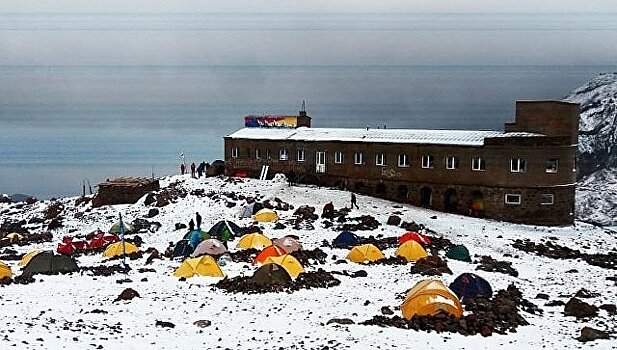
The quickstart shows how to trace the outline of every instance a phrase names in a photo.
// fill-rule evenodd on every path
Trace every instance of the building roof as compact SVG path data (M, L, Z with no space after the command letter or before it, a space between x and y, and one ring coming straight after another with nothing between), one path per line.
M333 141L352 142L385 143L431 144L446 145L475 146L483 146L485 138L504 137L536 137L545 135L535 133L521 132L485 131L461 130L436 130L414 129L363 129L341 128L309 128L305 127L293 128L254 128L242 128L226 137L233 139L276 140L309 141Z

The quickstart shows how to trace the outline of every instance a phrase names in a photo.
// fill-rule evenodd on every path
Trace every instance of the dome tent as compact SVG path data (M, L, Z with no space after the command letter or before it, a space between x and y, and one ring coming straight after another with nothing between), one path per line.
M477 275L472 273L463 273L456 278L449 286L449 287L461 300L479 297L491 298L493 292L491 286L488 281Z
M375 245L371 244L366 244L358 246L351 249L351 250L346 257L349 261L360 263L377 261L386 258L383 254Z
M404 257L408 262L414 262L429 255L427 253L424 249L420 244L414 240L408 240L397 248L395 252L396 256Z
M356 235L353 233L349 231L343 231L334 239L332 245L336 248L350 248L360 243L360 238Z
M467 262L472 262L469 251L464 245L456 245L452 247L451 247L446 254L446 257L451 259L456 260Z
M463 309L461 303L454 293L447 288L440 280L421 280L409 290L404 301L401 305L401 310L403 315L406 319L410 319L415 315L423 316L424 315L433 316L441 312L444 312L460 318L463 314Z
M270 264L265 264L256 270L252 277L250 278L250 282L261 286L276 285L289 286L292 282L291 277L287 271L281 266L276 264L268 263Z
M23 275L45 274L49 274L69 272L77 271L79 269L74 259L64 255L56 255L51 251L44 251L32 257L23 270Z

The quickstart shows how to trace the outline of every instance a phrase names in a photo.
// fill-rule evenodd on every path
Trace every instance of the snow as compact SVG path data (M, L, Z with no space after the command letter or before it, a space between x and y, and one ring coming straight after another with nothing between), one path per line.
M400 129L362 129L340 128L313 128L302 127L294 129L272 128L244 128L237 131L227 137L234 139L288 140L299 141L331 141L354 142L389 143L427 144L473 146L483 146L485 138L502 137L533 137L544 136L540 134L523 132L514 132L506 133L499 131L448 130Z
M302 290L289 294L228 294L211 286L217 279L196 277L182 283L171 275L180 262L164 259L145 266L145 258L129 262L133 269L128 276L133 282L121 284L115 282L123 276L95 277L84 275L36 276L36 284L12 285L1 288L2 310L0 333L2 348L35 349L93 349L100 345L105 349L210 349L304 348L369 349L417 348L424 349L512 349L547 348L576 349L589 346L574 339L585 324L602 329L616 321L603 310L597 318L584 323L563 315L563 307L544 307L545 301L534 298L538 292L547 293L551 300L569 300L563 294L572 295L581 288L601 293L600 297L585 300L596 305L615 302L615 285L605 277L615 275L615 271L592 266L582 261L549 259L518 251L509 244L515 238L530 238L536 242L554 236L555 243L576 248L586 252L604 252L617 249L616 233L580 222L568 227L540 227L507 223L442 213L358 195L359 210L352 210L352 216L373 215L382 224L378 230L371 232L357 231L359 235L401 236L405 231L398 227L385 225L387 217L398 211L403 220L421 223L456 243L466 244L473 255L490 255L499 260L510 261L519 272L519 277L475 270L476 265L450 260L449 265L455 274L441 276L447 285L462 272L474 272L488 280L496 291L514 282L526 297L545 310L543 315L522 314L531 325L519 327L515 333L484 338L479 335L466 337L456 334L419 332L394 328L356 325L324 325L330 318L349 318L358 323L379 314L382 306L397 307L401 301L395 298L423 278L409 273L410 266L335 264L332 255L343 259L347 250L322 248L329 256L325 265L304 267L310 271L322 266L326 270L368 271L366 279L337 276L342 285L327 289ZM337 209L349 204L349 192L310 186L287 187L286 183L245 179L243 183L232 184L221 178L191 179L187 175L163 178L162 186L178 180L189 191L200 188L220 193L232 191L244 195L262 194L267 198L277 197L297 207L304 204L315 206L318 211L331 200ZM243 201L230 209L221 201L189 195L161 209L154 219L163 225L157 232L142 235L146 247L152 246L163 252L170 242L179 240L185 231L174 231L175 222L186 222L199 210L206 229L225 217L242 226L249 224L251 219L234 217ZM120 212L126 220L145 216L149 208L141 201L136 204L96 208L73 206L75 198L62 199L65 206L65 226L54 233L55 242L14 248L22 253L35 248L54 249L63 235L84 233L111 227ZM273 224L264 224L264 233L272 239L291 234L298 235L305 249L320 247L322 240L332 240L338 233L321 227L321 219L315 223L316 230L273 230ZM8 204L0 204L0 221L26 219L40 215L49 201L18 209ZM228 276L250 275L256 268L247 264L230 263L222 268ZM128 286L142 295L130 301L112 302ZM99 265L103 260L102 255L78 257L79 266ZM614 348L614 341L603 340L592 343L594 349ZM192 323L203 319L213 321L208 328L198 328ZM156 320L174 322L175 328L155 327ZM278 213L283 220L290 219L292 211ZM140 267L154 268L156 272L138 273ZM109 327L118 324L121 329L119 333L112 333ZM18 271L17 261L7 261L14 271ZM107 310L107 314L89 313L95 309ZM386 256L394 255L394 248L384 251ZM76 212L85 213L81 219L73 218ZM565 273L575 268L578 273Z

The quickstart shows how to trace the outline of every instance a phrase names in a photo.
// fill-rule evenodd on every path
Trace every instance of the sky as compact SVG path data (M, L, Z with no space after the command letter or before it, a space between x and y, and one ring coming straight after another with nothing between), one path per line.
M335 0L220 0L108 0L104 1L82 0L2 0L0 12L53 12L72 13L145 12L205 12L209 13L236 12L255 12L274 13L297 12L320 13L365 12L369 13L412 12L484 13L572 13L589 12L598 13L617 12L617 1L613 0L495 0Z

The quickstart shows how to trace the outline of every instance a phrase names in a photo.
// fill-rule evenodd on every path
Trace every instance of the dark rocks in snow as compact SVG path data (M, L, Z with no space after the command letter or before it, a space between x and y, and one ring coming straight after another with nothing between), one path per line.
M604 304L600 306L599 309L605 310L609 315L613 315L617 314L617 306L614 304Z
M336 324L347 325L354 324L356 323L352 320L348 318L333 318L329 320L328 320L326 324L328 325L331 324Z
M390 257L384 258L379 260L368 262L367 261L366 265L406 265L409 263L408 262L405 258L396 256L392 256Z
M139 293L133 289L131 288L126 288L126 289L122 291L114 301L115 302L122 300L131 300L136 297L140 297Z
M46 220L51 220L57 218L64 209L64 205L61 202L55 201L46 207L46 208L43 213Z
M549 299L549 295L544 293L538 293L535 298L538 299L542 299L547 300Z
M593 317L597 316L598 311L597 307L584 302L577 298L573 297L565 305L564 310L564 314L568 316L573 316L577 318L582 318Z
M360 237L360 244L372 244L379 248L381 251L391 248L395 248L399 246L398 239L397 237L392 237L376 238L372 236L367 237L369 238L364 237Z
M286 229L286 226L283 224L279 222L278 222L274 225L273 229L275 230L279 230Z
M584 288L583 288L576 292L576 293L574 296L577 298L592 298L600 296L600 294L591 292L588 290Z
M110 276L119 273L128 273L131 269L118 264L113 265L103 265L93 266L81 267L80 269L82 273L87 272L93 276Z
M158 215L160 212L158 208L151 208L150 210L149 208L148 214L145 216L148 218L152 218Z
M14 232L22 234L24 234L28 233L28 230L22 226L26 225L26 221L24 220L19 220L21 221L12 222L4 221L0 226L0 232L10 233Z
M148 232L153 233L157 231L161 227L161 223L154 221L149 221L145 219L137 218L131 223L134 229L133 233L146 233Z
M387 220L386 224L389 225L397 226L401 223L401 219L399 216L395 215L391 215Z
M180 230L185 229L187 228L186 224L180 223L176 223L175 226L175 230Z
M47 229L50 230L55 230L60 228L63 227L62 218L63 217L56 217L49 222Z
M554 300L546 303L545 306L549 307L558 306L563 306L566 304L563 301L559 300Z
M382 309L380 310L383 315L393 315L394 313L388 306L384 306L380 308Z
M446 261L440 258L439 256L433 255L434 256L429 256L419 259L411 268L411 273L424 275L431 276L439 276L443 274L452 274L452 272L449 268Z
M255 258L259 252L257 249L247 249L245 250L236 251L234 252L230 252L229 254L233 262L239 262L252 263Z
M214 287L223 289L229 292L236 293L259 294L273 292L285 292L290 293L301 289L324 288L328 288L336 286L340 284L340 280L333 277L332 274L319 268L317 271L301 273L296 279L287 285L274 283L267 285L260 285L252 282L251 277L242 277L226 278L218 282Z
M581 329L581 332L580 336L576 339L582 342L594 341L598 339L609 339L611 335L607 332L592 328L593 327L591 327L586 326Z
M209 327L212 323L211 321L207 320L197 320L199 321L195 321L193 324L200 328L204 328Z
M499 261L494 259L490 256L482 256L480 261L480 265L475 270L482 270L490 272L497 272L507 274L516 277L518 276L518 271L512 267L512 263L505 261Z
M158 320L155 322L155 326L159 327L174 328L175 328L175 324L172 323L167 321L162 321Z
M543 243L535 243L528 239L522 240L518 239L511 245L514 247L525 252L556 259L580 259L586 261L588 264L601 267L607 269L617 270L617 252L609 252L605 254L591 254L583 253L577 250L568 247L557 245L550 241Z
M324 264L326 261L327 255L322 249L316 248L312 250L298 250L291 253L291 255L295 257L300 263L303 266L309 266L317 264Z
M471 313L459 318L441 312L434 316L415 316L408 320L399 316L388 317L383 315L374 316L372 319L359 323L363 325L376 325L431 332L432 331L458 333L466 336L480 334L486 337L494 333L501 334L516 331L516 327L528 325L527 321L519 314L518 307L529 309L530 302L522 298L522 294L514 285L510 285L507 289L498 291L492 299L479 298L466 300L465 309Z
M362 230L368 231L372 231L377 229L381 225L373 216L367 215L362 216L353 218L348 218L345 223L337 227L337 230L342 231L364 231ZM358 223L349 223L349 221L355 221Z
M33 217L29 220L28 219L28 224L41 224L45 222L45 218Z

